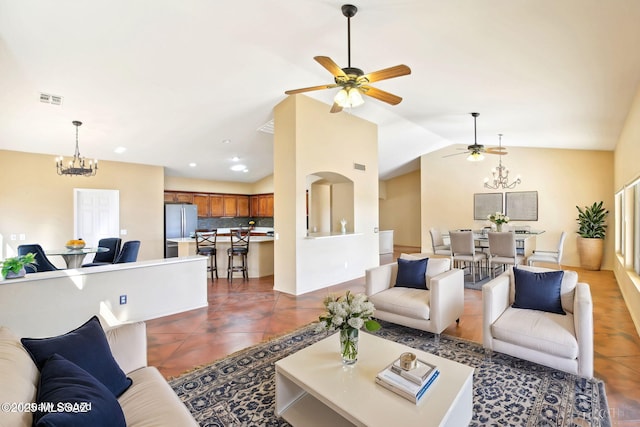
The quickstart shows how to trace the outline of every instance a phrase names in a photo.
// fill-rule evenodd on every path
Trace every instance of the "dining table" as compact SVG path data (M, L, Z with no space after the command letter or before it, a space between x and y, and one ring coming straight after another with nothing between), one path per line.
M87 254L96 253L100 253L109 251L109 248L103 247L88 247L72 249L64 247L64 248L45 250L45 255L54 255L61 256L64 260L67 266L67 269L80 268L82 265L83 261Z
M544 230L530 229L525 230L511 230L515 235L516 245L518 254L524 256L525 258L531 255L536 248L536 236L544 233ZM488 249L489 246L488 241L488 236L489 228L477 230L467 229L458 229L455 231L473 231L474 240L477 248ZM448 233L443 233L443 237L448 245L449 238Z

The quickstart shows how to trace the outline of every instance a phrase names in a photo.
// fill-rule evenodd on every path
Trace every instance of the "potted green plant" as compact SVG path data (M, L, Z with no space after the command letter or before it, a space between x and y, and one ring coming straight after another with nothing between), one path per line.
M609 211L603 207L603 201L595 202L590 206L586 206L583 208L576 206L579 213L577 220L579 226L577 244L581 267L590 270L600 270L604 249L604 242L607 226L605 222Z
M1 273L3 277L7 279L14 278L24 277L26 273L25 268L26 266L35 267L36 262L34 253L27 253L27 254L9 258L5 259L2 263Z

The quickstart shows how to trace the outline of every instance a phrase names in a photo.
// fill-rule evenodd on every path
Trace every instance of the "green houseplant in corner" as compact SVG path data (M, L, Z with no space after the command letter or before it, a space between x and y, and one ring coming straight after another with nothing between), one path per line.
M35 266L36 263L35 258L35 254L31 253L27 253L27 254L9 258L5 259L2 263L2 267L1 271L2 277L7 279L14 278L24 277L26 273L25 266Z
M590 206L586 206L583 208L576 206L579 213L577 221L579 225L577 244L581 267L590 270L600 270L603 256L605 235L607 226L605 222L609 211L603 207L603 201L595 202Z

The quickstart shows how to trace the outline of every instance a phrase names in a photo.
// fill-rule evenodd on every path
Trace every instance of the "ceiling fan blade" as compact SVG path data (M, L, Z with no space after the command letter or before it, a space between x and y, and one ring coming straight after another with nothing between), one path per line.
M383 80L402 76L410 74L411 70L408 66L404 65L399 65L392 67L366 74L360 77L358 80L366 80L366 82L374 82Z
M335 77L348 77L345 73L331 58L324 56L315 56L314 59L321 65L331 73Z
M334 102L331 109L330 108L330 113L338 113L342 111L343 109L344 108Z
M363 94L374 98L392 105L398 105L402 100L402 98L398 96L374 87L368 86L361 86L360 88Z
M336 84L324 84L326 85L322 85L304 88L292 90L288 90L284 93L288 95L295 94L305 92L320 90L334 88L339 86Z
M506 147L498 146L496 147L488 147L485 152L489 154L493 154L504 155L508 154Z
M455 153L443 156L442 156L443 158L447 157L451 157L460 155L465 154L471 154L467 151L460 153Z

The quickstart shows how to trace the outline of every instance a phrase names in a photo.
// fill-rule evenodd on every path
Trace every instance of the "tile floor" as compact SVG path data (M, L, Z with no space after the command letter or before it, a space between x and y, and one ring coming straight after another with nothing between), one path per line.
M322 299L329 293L341 293L348 289L357 292L364 292L364 277L319 291L299 296L288 295L273 290L273 276L245 281L236 279L231 283L222 278L209 283L209 307L158 319L147 322L149 364L156 366L168 378L221 358L250 346L288 332L314 321L323 310ZM595 376L605 381L612 421L615 426L640 426L640 339L627 310L612 272L575 269L579 274L580 280L590 284L594 303L594 329ZM444 333L482 343L482 306L480 291L465 290L465 313L457 327L454 323ZM390 256L382 256L381 262L389 262L394 259Z

